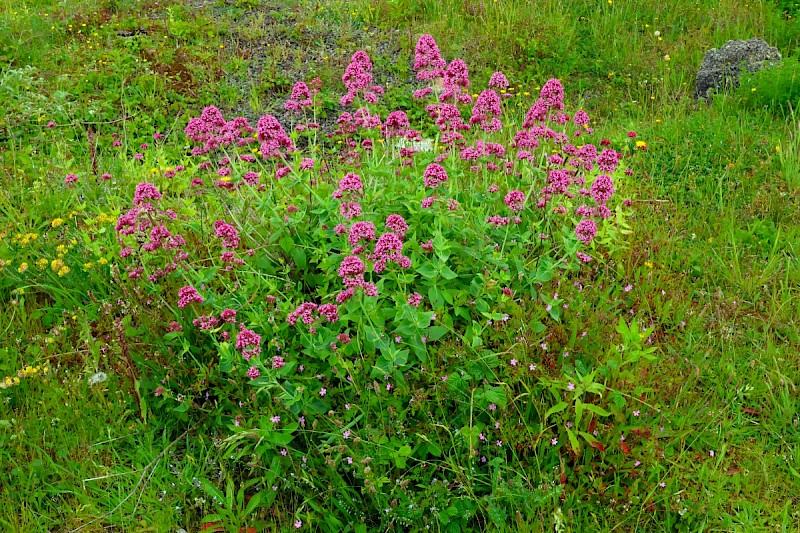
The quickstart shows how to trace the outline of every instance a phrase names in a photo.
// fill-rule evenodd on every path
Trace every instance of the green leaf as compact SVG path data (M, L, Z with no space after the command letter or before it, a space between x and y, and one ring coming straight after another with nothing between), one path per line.
M434 309L444 306L444 298L441 291L433 284L428 291L428 296L431 303Z
M507 403L507 398L505 389L501 387L487 387L485 390L484 396L488 403L498 404L502 407L506 407Z
M304 249L299 247L295 247L291 253L293 259L297 267L303 270L305 270L307 266L307 257Z
M580 445L576 434L570 429L566 429L573 450L576 454L580 454Z
M454 279L458 277L458 275L445 264L440 265L440 272L443 278L447 279L445 280L450 280Z
M600 407L596 405L589 403L585 403L587 404L583 404L586 410L590 411L600 416L606 417L611 416L611 413Z
M447 334L448 330L447 328L440 326L431 326L428 330L428 342L436 341L443 337L443 336Z
M201 485L208 495L217 500L217 503L224 503L225 499L221 491L214 486L211 482L205 479L201 479Z
M546 422L548 418L552 415L560 412L565 410L569 405L565 402L561 401L552 407L547 411L545 415L544 420Z
M437 277L438 273L432 264L426 263L417 269L416 271L423 276L429 279L433 279L433 278Z

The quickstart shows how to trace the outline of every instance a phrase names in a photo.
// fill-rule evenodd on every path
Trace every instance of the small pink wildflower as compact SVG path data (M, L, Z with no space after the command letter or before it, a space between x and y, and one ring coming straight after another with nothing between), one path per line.
M193 302L201 303L205 302L203 298L194 287L190 286L184 286L179 290L178 297L179 297L178 306L179 308L183 308Z

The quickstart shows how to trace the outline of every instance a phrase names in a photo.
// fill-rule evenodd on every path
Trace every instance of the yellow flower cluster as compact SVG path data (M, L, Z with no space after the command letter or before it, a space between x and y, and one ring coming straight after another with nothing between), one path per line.
M38 239L39 235L35 233L29 233L21 234L17 233L12 240L12 242L17 243L21 246L24 247Z
M40 365L32 366L28 365L16 373L19 378L26 378L33 377L41 373L46 375L50 370L49 365Z
M16 376L8 376L0 381L0 389L6 389L19 384L21 379L34 377L38 375L47 375L50 371L49 363L44 365L26 366L18 371Z
M6 389L19 384L21 380L17 377L13 377L7 376L0 382L0 389Z
M52 228L56 228L60 226L64 223L64 220L61 218L56 218L51 221L51 226Z
M52 270L57 273L59 277L62 277L70 272L70 269L65 265L61 258L52 261L50 265Z
M101 213L96 217L95 222L99 224L105 224L115 222L115 219L105 213Z

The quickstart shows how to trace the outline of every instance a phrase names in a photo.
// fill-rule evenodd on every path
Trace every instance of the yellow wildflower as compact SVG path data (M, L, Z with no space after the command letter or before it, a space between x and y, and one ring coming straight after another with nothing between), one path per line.
M67 251L67 247L63 244L56 247L56 251L60 254L64 255Z
M88 270L92 268L94 266L92 262L88 262L83 265L84 270L85 269Z
M35 264L40 270L44 270L47 266L48 263L47 259L42 258L42 259L37 260Z
M58 227L64 223L64 220L60 218L56 218L51 221L51 227L55 228Z
M99 264L104 265L108 263L108 262L106 258L100 258L98 261Z
M63 277L64 276L70 272L70 270L68 267L64 266L62 266L58 271L58 273L57 273L59 277Z
M21 274L25 272L29 267L28 263L24 262L20 264L20 265L18 268L18 272Z

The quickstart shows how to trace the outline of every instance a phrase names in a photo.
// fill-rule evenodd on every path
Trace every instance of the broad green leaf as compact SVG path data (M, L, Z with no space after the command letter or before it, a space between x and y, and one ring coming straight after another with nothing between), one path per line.
M569 405L565 402L561 401L552 407L547 411L545 415L544 420L545 421L552 415L560 412L565 410Z

